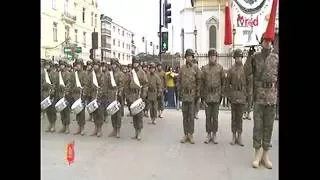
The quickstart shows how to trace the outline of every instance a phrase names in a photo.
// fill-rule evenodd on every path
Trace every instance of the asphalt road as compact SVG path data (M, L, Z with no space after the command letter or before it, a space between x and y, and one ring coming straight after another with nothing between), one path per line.
M70 134L49 133L43 132L48 123L46 119L42 119L41 139L42 157L42 180L125 180L129 179L138 180L192 180L199 179L230 180L277 180L279 175L278 164L278 121L275 121L272 141L273 147L270 151L270 158L273 163L273 169L269 170L265 168L255 169L251 168L251 163L254 153L252 146L252 139L253 121L245 120L243 124L243 137L244 147L230 145L231 135L231 116L230 111L220 111L219 116L219 125L218 140L219 144L203 144L206 135L205 128L205 115L203 109L199 114L199 118L195 123L195 138L196 144L183 144L179 143L180 139L183 135L181 111L171 109L165 111L163 119L157 121L157 125L149 125L146 117L144 120L144 128L142 134L142 140L139 142L130 138L134 132L133 126L130 122L132 118L128 117L123 117L123 125L121 131L121 139L106 137L112 129L111 123L104 124L103 129L103 136L99 138L88 136L93 130L94 126L92 122L86 122L86 135L82 136ZM75 139L75 162L69 166L65 160L66 144ZM76 121L71 121L71 132L75 132L77 127ZM58 115L57 126L58 131L61 127L60 117ZM75 118L72 114L71 119Z

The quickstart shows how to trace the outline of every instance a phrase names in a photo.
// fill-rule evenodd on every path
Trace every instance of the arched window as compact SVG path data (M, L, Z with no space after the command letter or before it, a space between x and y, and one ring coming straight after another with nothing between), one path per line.
M215 48L216 50L217 46L217 31L216 26L212 25L211 25L209 29L209 49Z

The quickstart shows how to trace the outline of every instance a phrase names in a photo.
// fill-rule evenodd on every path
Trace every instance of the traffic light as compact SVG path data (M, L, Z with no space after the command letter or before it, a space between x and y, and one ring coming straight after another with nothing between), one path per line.
M168 24L171 23L171 3L168 3L167 0L165 0L164 5L164 27L167 28L168 28Z
M168 49L168 32L162 32L162 37L161 50L162 52L166 52Z
M92 61L93 59L93 49L90 49L90 53L89 57Z

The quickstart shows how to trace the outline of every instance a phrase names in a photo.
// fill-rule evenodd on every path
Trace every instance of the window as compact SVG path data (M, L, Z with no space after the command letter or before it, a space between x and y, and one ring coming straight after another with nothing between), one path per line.
M122 36L124 36L124 31L122 31Z
M92 11L91 16L91 26L93 26L93 21L94 23L93 18L94 13Z
M118 58L120 61L120 53L118 53Z
M216 34L217 36L216 27L213 25L212 25L209 30L209 41L210 39L209 43L209 47L210 49L212 48L216 48Z
M97 27L97 14L95 14L95 27Z
M101 38L101 46L103 47L107 47L106 42L107 44L107 36L106 35L102 35Z
M113 44L115 47L116 42L115 44L115 39L113 39Z
M58 41L57 38L57 23L54 22L53 25L53 39L56 43Z
M83 47L86 48L86 32L83 32Z
M77 28L76 30L75 28L75 43L78 44L78 33L77 35L78 31Z
M120 40L118 40L118 47L120 47Z
M116 58L116 55L114 51L113 53L113 57Z
M123 54L122 57L123 60L125 60L125 54Z
M115 32L115 26L113 26L113 32Z
M83 8L82 17L83 23L85 23L85 8Z
M65 39L66 41L69 37L69 32L70 28L67 26L65 26Z
M118 33L120 36L120 29L118 27Z
M52 9L56 10L56 0L52 0Z
M66 14L70 14L69 11L69 0L65 0L64 5L64 13Z
M122 44L123 49L124 47L125 49L124 45L124 41Z

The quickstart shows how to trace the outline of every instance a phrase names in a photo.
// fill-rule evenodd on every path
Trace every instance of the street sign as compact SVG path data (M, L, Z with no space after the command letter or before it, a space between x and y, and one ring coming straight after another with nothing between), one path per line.
M82 48L80 47L76 47L76 53L81 53L82 52Z
M64 47L64 53L70 53L71 52L71 48L69 47Z
M162 41L161 46L162 44L161 49L161 51L165 51L164 52L168 50L168 32L162 32Z

